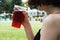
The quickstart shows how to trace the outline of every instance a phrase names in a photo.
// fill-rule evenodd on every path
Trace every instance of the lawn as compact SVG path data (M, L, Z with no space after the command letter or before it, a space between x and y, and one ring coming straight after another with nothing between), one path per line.
M14 29L11 25L12 22L0 22L0 40L27 40L26 34L24 30L24 27L22 25L20 29L15 28ZM42 23L38 22L30 22L33 30L34 36L42 26Z

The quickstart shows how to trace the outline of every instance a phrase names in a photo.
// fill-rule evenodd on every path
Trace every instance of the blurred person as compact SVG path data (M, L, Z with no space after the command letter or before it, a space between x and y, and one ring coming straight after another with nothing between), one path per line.
M4 19L6 22L7 16L7 15L5 11L4 11L3 15L4 13Z
M39 37L40 37L40 40L60 40L60 31L59 30L60 30L60 0L36 0L39 1L37 2L36 5L39 5L39 8L40 10L43 11L43 10L47 12L48 16L43 20L43 27L40 29L40 31L38 32L38 35L39 35L39 32L40 32L40 36L39 37L36 36L36 37L34 38L34 40L39 40ZM34 5L32 1L32 5ZM40 2L38 3L38 2ZM34 2L35 3L35 2ZM38 38L38 39L37 39Z
M49 13L47 17L44 19L43 23L43 27L41 29L40 33L41 37L40 35L40 40L60 40L60 30L59 32L60 28L60 0L41 0L40 5L40 9L43 10L44 10L48 13Z
M41 37L40 38L40 40L59 40L60 40L60 30L59 32L60 28L60 0L36 0L39 1L35 4L40 6L39 7L39 8L42 12L43 10L47 12L48 16L43 20L43 28L42 26L41 31L40 31L39 30L38 35L39 33L40 32L40 35L42 35L38 37L37 36L33 39L36 40L35 38L37 37L37 38ZM35 1L34 4L32 1L32 5L34 5ZM39 39L36 39L38 40L39 40ZM30 0L30 1L31 1L32 0ZM39 3L38 4L38 2L39 2Z

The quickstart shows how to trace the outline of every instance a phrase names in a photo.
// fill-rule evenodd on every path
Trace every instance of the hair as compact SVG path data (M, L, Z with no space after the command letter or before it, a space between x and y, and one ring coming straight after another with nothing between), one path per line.
M28 3L30 5L38 6L39 5L47 5L45 6L51 5L56 7L60 7L60 0L29 0Z

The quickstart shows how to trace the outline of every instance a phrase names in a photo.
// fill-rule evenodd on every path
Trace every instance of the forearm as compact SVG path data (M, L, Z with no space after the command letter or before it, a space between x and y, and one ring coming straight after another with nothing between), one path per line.
M34 38L34 37L31 26L29 22L27 23L24 24L26 25L23 25L26 32L26 34L28 38L28 40L33 40Z

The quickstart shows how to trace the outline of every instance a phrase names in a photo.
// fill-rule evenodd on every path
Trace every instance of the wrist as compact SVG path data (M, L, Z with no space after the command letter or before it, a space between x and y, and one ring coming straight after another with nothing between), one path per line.
M31 26L32 25L28 22L21 24L25 27Z

